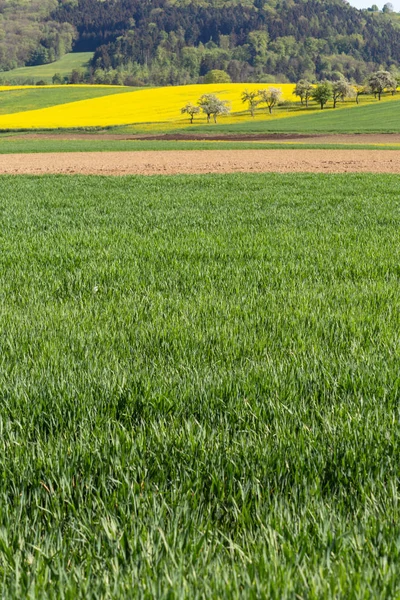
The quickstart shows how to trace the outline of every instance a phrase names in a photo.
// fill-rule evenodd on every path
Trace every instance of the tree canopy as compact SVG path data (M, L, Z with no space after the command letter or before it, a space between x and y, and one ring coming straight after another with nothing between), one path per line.
M199 98L198 104L207 117L207 122L209 122L212 115L216 124L219 115L229 114L230 111L229 104L226 100L222 100L214 94L204 94Z
M325 81L320 83L313 89L312 96L313 99L320 104L321 110L323 109L327 102L331 99L333 94L332 91L332 85L329 81Z
M0 71L18 66L51 62L70 50L95 52L91 68L91 80L97 82L128 81L133 85L170 85L203 82L218 72L236 82L252 81L261 83L334 80L339 74L360 84L377 69L389 70L400 63L400 29L397 23L397 15L386 8L384 12L355 9L341 0L283 0L278 3L274 0L105 0L0 0Z

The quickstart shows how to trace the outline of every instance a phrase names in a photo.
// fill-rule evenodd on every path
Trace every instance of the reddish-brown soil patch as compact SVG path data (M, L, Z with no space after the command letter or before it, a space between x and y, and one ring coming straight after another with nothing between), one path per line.
M194 141L240 141L247 142L252 141L316 143L329 144L400 144L400 134L310 134L261 133L253 134L215 134L211 133L194 134L180 133L168 134L122 134L102 132L93 133L75 132L61 133L34 133L12 134L13 139L69 140L129 140Z
M310 150L277 150L272 151L264 150L239 150L167 151L53 153L33 154L20 154L0 155L0 174L89 174L112 175L142 174L146 175L165 174L185 174L252 172L277 172L281 173L296 172L332 173L359 172L388 173L400 173L400 150Z

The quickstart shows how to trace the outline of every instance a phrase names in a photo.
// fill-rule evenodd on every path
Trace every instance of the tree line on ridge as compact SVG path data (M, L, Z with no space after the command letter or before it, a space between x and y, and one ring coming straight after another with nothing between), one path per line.
M0 0L0 35L5 27L8 33L0 37L0 67L3 71L24 64L43 64L51 62L72 48L76 51L94 51L94 56L86 80L95 83L123 83L131 85L174 85L201 82L211 70L224 70L234 82L252 81L262 83L295 82L302 78L312 81L333 80L340 75L360 83L373 72L380 69L394 72L400 63L400 31L397 16L390 12L360 11L339 0L148 0L42 0L28 0L22 4L17 0ZM22 24L33 34L18 36L17 31L24 31ZM22 44L25 51L19 51Z

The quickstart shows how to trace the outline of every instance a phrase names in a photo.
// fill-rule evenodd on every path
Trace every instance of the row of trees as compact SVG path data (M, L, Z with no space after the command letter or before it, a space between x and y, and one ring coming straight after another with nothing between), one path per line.
M312 99L319 103L322 110L329 99L333 99L335 109L338 100L343 100L347 97L351 97L355 94L351 85L346 80L342 79L333 83L326 81L314 85L305 80L300 80L296 85L293 94L300 97L301 103L308 107L309 100ZM252 117L254 117L256 108L261 104L265 104L268 108L270 114L272 113L273 107L280 103L282 92L281 88L271 87L264 90L250 91L246 90L241 94L242 102L247 104Z
M306 80L299 80L296 85L293 94L300 98L301 103L307 107L310 99L317 101L322 110L329 100L333 100L333 108L336 108L337 102L353 97L358 101L359 95L367 93L372 93L380 99L382 94L385 90L395 94L397 87L397 82L388 71L378 71L372 74L365 85L352 84L343 78L333 82L326 81L313 84ZM229 114L230 110L229 102L221 99L215 94L203 94L196 104L189 102L181 108L181 113L189 115L192 124L195 116L202 112L207 116L207 123L213 118L216 124L218 116ZM282 90L277 87L270 87L265 89L253 90L244 90L241 96L242 103L247 104L250 113L253 118L256 110L259 106L266 106L270 114L275 106L279 104L282 98Z
M271 88L256 90L258 91L251 91L245 90L242 94L241 98L243 103L247 103L250 112L252 117L254 117L255 111L258 106L265 104L267 107L270 115L274 106L278 104L281 99L282 95L282 89L274 87L269 87Z
M216 94L203 94L196 104L189 102L181 108L181 113L189 115L190 121L193 124L194 117L202 111L207 117L207 123L209 123L212 116L216 124L218 116L229 114L231 109L228 101L220 99ZM242 103L248 103L250 111L253 117L256 107L262 105L266 105L270 114L272 109L280 100L283 92L278 88L271 87L266 89L261 89L257 91L251 91L245 90L242 95Z
M202 111L207 117L207 123L209 123L212 116L214 118L214 122L217 123L217 119L219 115L225 115L230 113L230 109L229 102L225 100L222 100L214 94L203 94L199 99L196 105L189 102L183 107L181 109L181 114L188 114L190 118L190 122L193 124L194 116Z
M343 77L333 82L328 81L324 81L314 85L310 82L303 79L297 82L293 94L300 98L301 103L308 107L308 103L311 98L320 104L322 110L329 100L333 100L333 108L336 108L337 102L346 100L344 98L355 98L358 104L360 94L374 94L380 101L382 95L385 91L395 94L399 83L396 78L388 71L381 70L373 73L370 76L363 84L351 83Z
M193 123L194 117L202 111L207 117L207 123L209 123L212 116L216 124L218 116L229 114L231 109L228 101L220 99L216 94L203 94L196 104L189 102L181 108L181 114L189 114L190 122ZM253 117L256 106L265 105L268 109L269 113L272 113L272 109L280 100L282 96L282 92L280 88L271 87L266 89L261 89L257 91L251 91L245 90L242 95L242 103L248 103L250 111Z

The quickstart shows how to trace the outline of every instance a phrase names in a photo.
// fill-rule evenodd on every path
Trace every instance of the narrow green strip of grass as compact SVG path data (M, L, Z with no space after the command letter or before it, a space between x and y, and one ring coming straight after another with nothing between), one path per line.
M102 140L100 134L98 140L86 140L82 139L76 140L45 140L36 139L0 138L0 154L29 153L72 152L95 152L118 151L164 151L181 150L185 151L200 150L244 150L255 149L259 150L290 149L359 149L400 150L400 144L383 145L371 144L334 144L276 142L231 142L219 141L215 142L205 141L196 141L128 140Z

